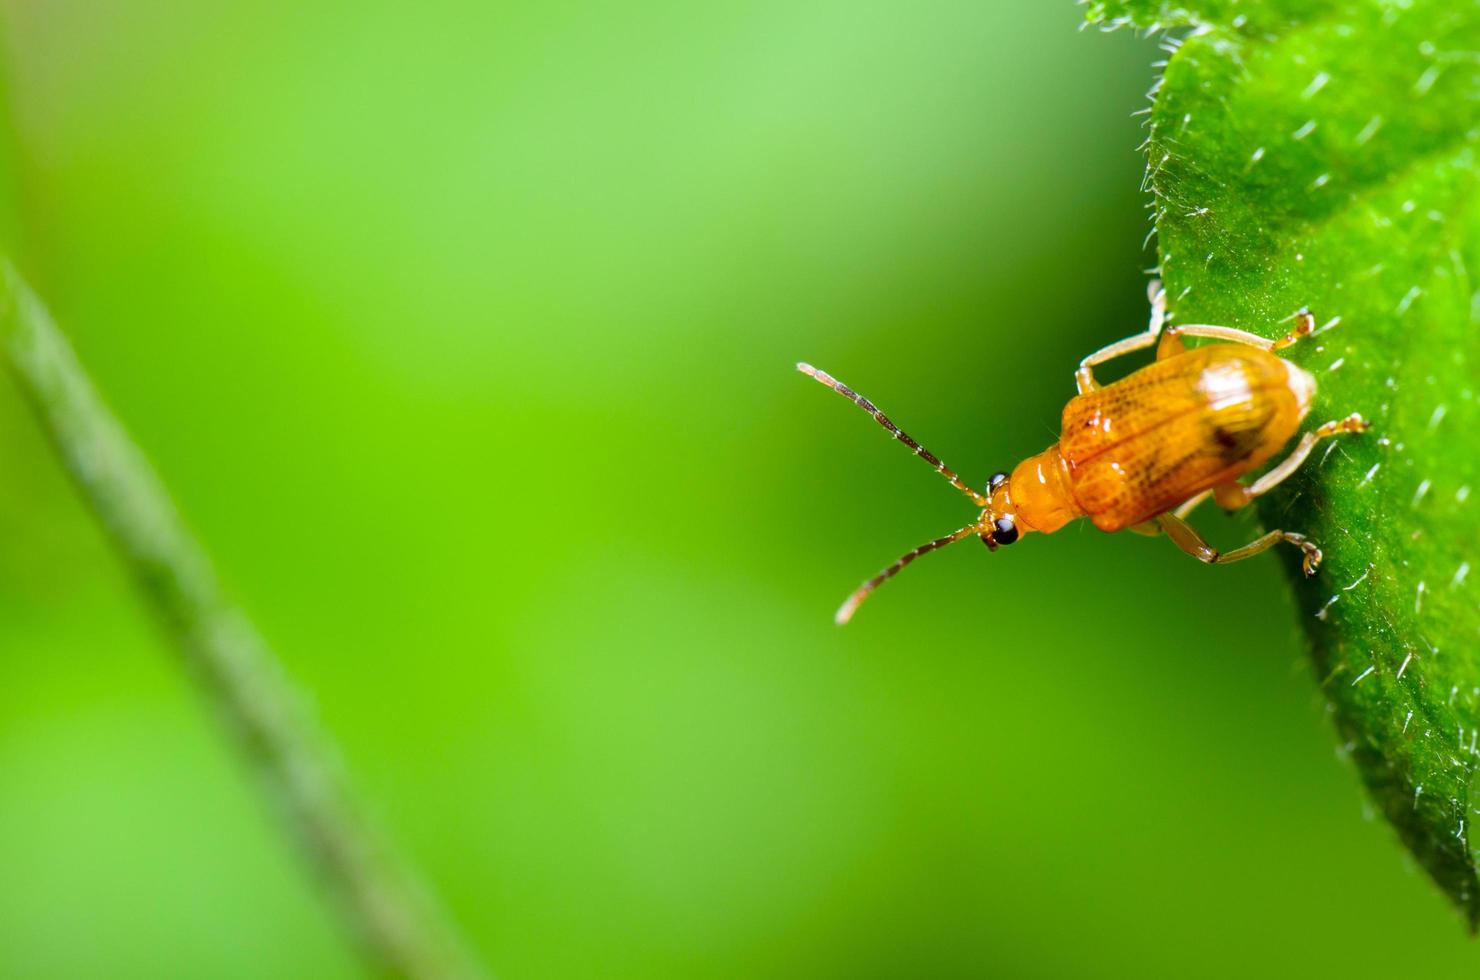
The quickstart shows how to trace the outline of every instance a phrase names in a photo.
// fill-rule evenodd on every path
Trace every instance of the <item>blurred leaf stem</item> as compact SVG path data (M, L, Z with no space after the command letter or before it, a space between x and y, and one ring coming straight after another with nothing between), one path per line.
M183 663L199 682L258 777L259 784L333 898L372 970L381 975L431 979L482 975L437 906L362 815L346 789L335 754L305 713L273 654L245 615L225 598L204 550L185 528L160 478L100 397L72 349L43 304L8 262L0 261L0 348L78 486L117 546L151 607L161 616L181 650Z

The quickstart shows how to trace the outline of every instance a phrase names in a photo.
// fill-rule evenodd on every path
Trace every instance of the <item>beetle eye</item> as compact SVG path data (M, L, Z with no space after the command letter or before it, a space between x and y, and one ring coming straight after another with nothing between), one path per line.
M1011 517L1001 517L994 520L993 540L1000 545L1009 545L1018 540L1019 532Z
M992 475L989 480L987 485L988 493L993 492L1008 480L1008 473L999 472Z

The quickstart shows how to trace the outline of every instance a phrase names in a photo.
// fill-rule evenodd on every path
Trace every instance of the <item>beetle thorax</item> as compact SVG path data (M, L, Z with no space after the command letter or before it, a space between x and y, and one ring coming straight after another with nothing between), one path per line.
M992 493L989 508L995 516L1010 515L1023 531L1052 532L1084 514L1071 492L1064 461L1056 445L1021 462L1006 481Z

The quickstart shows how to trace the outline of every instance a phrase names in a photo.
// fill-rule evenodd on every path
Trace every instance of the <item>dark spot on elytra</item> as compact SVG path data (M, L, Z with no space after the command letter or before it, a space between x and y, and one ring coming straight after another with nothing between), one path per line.
M1231 428L1219 425L1212 427L1211 436L1214 444L1218 447L1220 457L1229 461L1236 461L1249 455L1255 448L1262 437L1263 429L1261 425L1242 426Z

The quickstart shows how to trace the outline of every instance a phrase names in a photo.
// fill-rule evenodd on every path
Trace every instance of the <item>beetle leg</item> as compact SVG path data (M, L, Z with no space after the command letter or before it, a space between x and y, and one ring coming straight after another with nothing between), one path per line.
M1172 329L1175 334L1183 336L1210 338L1248 345L1267 351L1275 350L1277 342L1250 332L1224 326L1204 324L1179 324Z
M1303 435L1296 447L1284 460L1247 487L1233 482L1215 488L1216 502L1227 511L1241 507L1280 484L1300 467L1320 440L1342 434L1363 432L1371 427L1359 413L1354 413L1342 419L1330 421Z
M1184 502L1175 509L1173 513L1178 519L1185 519L1188 514L1205 501L1215 491L1209 490L1205 490Z
M1180 333L1181 328L1173 324L1164 330L1158 343L1155 357L1158 361L1185 352L1186 348Z
M1106 346L1086 357L1082 360L1075 376L1078 393L1083 394L1101 387L1093 375L1093 367L1118 357L1153 346L1161 334L1166 316L1165 311L1166 304L1165 293L1159 280L1152 280L1148 290L1151 306L1150 322L1146 331Z
M1274 340L1247 331L1219 325L1197 324L1176 325L1168 328L1167 336L1182 335L1215 339L1244 344L1268 351L1282 350L1314 332L1315 322L1313 314L1307 309L1302 309L1295 316L1295 325L1284 337ZM1164 340L1163 344L1169 344L1170 340ZM1159 351L1158 357L1164 356Z
M1274 349L1278 350L1287 347L1312 334L1315 329L1315 319L1308 307L1303 307L1295 314L1295 325L1292 330L1274 344Z
M1191 525L1172 514L1162 514L1154 520L1181 550L1209 564L1229 563L1257 555L1283 541L1288 542L1300 548L1303 553L1302 566L1307 576L1315 574L1322 559L1321 550L1304 535L1280 530L1271 531L1245 546L1223 553L1211 547Z
M1234 511L1248 504L1253 498L1249 487L1236 481L1230 481L1213 488L1214 499L1218 506L1226 511Z

